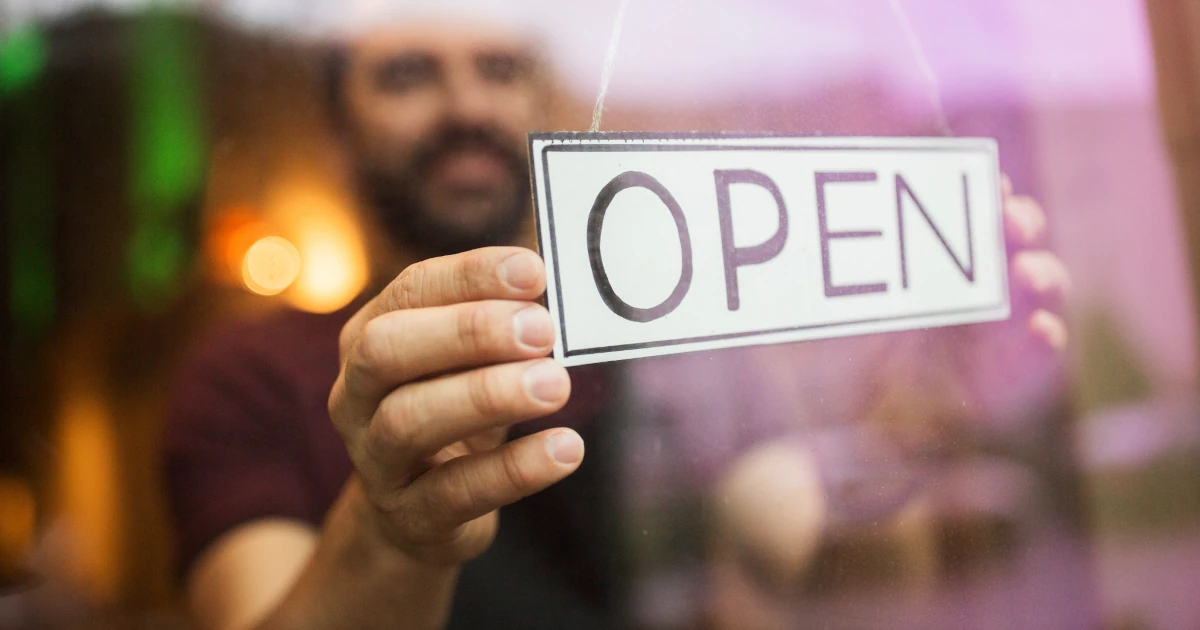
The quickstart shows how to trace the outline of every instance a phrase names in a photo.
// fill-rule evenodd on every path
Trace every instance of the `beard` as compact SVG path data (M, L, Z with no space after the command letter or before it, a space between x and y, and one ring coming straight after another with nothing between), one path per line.
M447 125L414 148L411 158L403 165L388 167L359 163L355 169L355 179L361 196L373 209L393 246L424 258L447 255L487 246L512 244L517 238L531 209L531 189L522 152L514 149L497 130L481 126ZM439 186L434 183L433 172L443 159L463 151L481 152L498 159L506 175L500 184L492 186Z

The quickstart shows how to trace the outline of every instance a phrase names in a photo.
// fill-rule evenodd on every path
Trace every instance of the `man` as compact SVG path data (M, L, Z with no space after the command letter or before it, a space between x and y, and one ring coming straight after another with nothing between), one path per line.
M353 40L336 66L336 112L363 198L393 245L398 275L368 301L328 317L291 314L231 331L207 346L184 371L169 433L168 475L182 543L189 603L200 626L435 628L449 623L466 627L610 627L620 624L606 538L605 459L593 449L605 445L603 422L612 393L603 370L570 374L547 357L554 337L551 319L537 301L545 287L545 269L535 252L510 245L528 243L531 215L523 151L525 131L544 126L547 98L542 68L528 40L516 32L474 25L423 22L377 31ZM1009 221L1025 243L1036 239L1043 219L1035 204L1011 202ZM1062 320L1040 310L1030 324L1035 336L1059 349L1063 340ZM1058 271L1044 268L1017 278L1045 295L1061 289ZM508 505L503 528L497 531L497 509Z
M534 302L545 289L542 262L527 248L486 249L415 265L346 324L352 311L325 317L292 314L227 334L200 355L183 376L170 436L168 467L189 576L189 593L201 622L210 627L242 626L260 618L307 563L298 586L273 618L296 619L296 610L321 605L341 587L349 600L324 613L339 625L431 626L445 621L460 562L481 553L496 533L496 508L561 480L580 465L584 446L574 429L545 430L497 448L509 424L554 412L565 404L571 387L566 371L545 356L554 338L548 312ZM335 65L338 97L334 112L354 162L359 187L401 259L387 276L419 260L488 245L522 242L531 216L523 134L544 121L547 90L535 52L523 36L486 27L424 23L358 38ZM547 612L527 611L525 620L551 614L540 625L606 626L599 578L560 573L556 583L526 586L543 598L559 599ZM294 406L263 394L272 379L313 381L309 407ZM560 563L568 574L585 564L578 549L595 537L552 541L575 549L575 558L560 558L552 547L504 563ZM556 519L592 520L594 516L544 510L508 520L562 530ZM583 392L572 418L598 414L604 398ZM311 457L308 443L291 447L289 437L301 432L323 446ZM508 575L490 574L494 592L523 573L510 566ZM316 526L337 492L341 498L318 537ZM410 420L424 427L405 437L384 427L391 423L406 434ZM349 449L343 446L325 414L325 400ZM416 319L386 317L402 303ZM514 586L508 606L522 606L527 599ZM375 609L398 603L395 619ZM504 552L530 546L520 540L509 542ZM313 621L323 617L308 609L298 616ZM378 562L374 577L362 559ZM579 499L601 509L594 495ZM389 349L398 343L405 348L402 357ZM347 484L352 462L359 473ZM316 416L310 424L293 415Z

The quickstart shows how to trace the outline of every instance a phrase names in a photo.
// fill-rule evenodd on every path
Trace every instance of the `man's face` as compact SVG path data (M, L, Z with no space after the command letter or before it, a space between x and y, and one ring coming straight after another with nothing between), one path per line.
M347 136L359 190L379 214L395 245L422 256L440 255L482 246L514 242L530 213L530 191L526 164L525 133L541 125L544 115L542 75L530 44L518 36L482 27L430 25L376 33L357 40L348 49L343 99Z

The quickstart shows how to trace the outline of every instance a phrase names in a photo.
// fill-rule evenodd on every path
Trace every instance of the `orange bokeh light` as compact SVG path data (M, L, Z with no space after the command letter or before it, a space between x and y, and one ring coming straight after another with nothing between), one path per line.
M358 221L349 204L332 192L310 184L294 182L280 188L267 202L267 217L295 246L303 262L298 275L281 296L297 309L320 313L334 311L348 304L366 285L369 275L367 255Z
M242 265L242 279L248 289L262 295L274 295L282 292L294 283L301 273L302 265L301 253L293 243L279 236L265 236L254 242L245 252Z
M242 284L244 259L246 253L250 246L263 237L275 234L270 225L261 219L259 211L250 206L228 206L219 212L209 226L205 240L206 256L210 262L213 275L216 280L230 284Z
M84 374L77 367L71 369L69 383L63 391L58 443L58 483L57 512L73 562L68 568L70 580L83 588L95 601L110 602L116 598L119 578L123 569L120 548L120 534L122 526L119 450L110 405L99 392L100 387L93 376Z
M0 577L15 570L33 541L36 518L36 504L31 487L23 481L14 477L0 475Z

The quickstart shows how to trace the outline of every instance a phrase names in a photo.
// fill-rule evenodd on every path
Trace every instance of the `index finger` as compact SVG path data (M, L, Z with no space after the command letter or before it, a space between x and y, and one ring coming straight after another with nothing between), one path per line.
M1003 210L1007 241L1012 249L1019 249L1028 248L1040 244L1045 240L1047 228L1047 219L1044 211L1038 202L1030 197L1013 195L1006 198Z
M409 266L382 291L352 317L343 330L341 349L345 351L367 322L385 313L397 310L451 305L459 303L492 299L509 300L534 300L545 290L545 269L541 258L529 249L517 247L486 247L462 253L428 259Z

